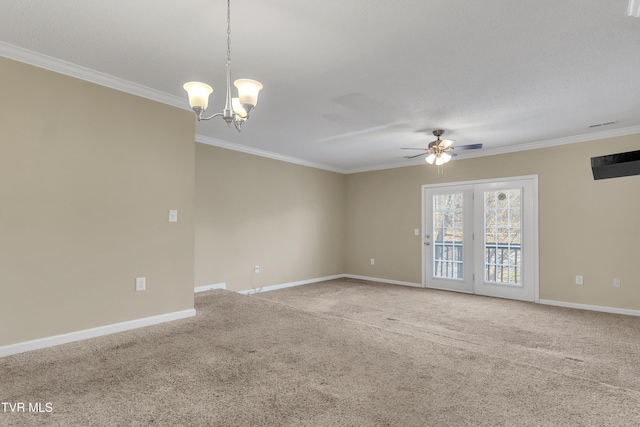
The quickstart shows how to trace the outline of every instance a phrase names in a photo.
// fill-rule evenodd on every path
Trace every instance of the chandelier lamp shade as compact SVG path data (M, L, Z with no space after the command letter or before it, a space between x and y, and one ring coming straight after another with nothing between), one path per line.
M209 120L215 117L221 117L230 126L232 122L239 132L243 123L249 118L249 114L256 105L258 100L258 95L263 85L257 81L249 79L238 79L234 83L238 93L238 97L232 99L231 92L231 53L230 49L231 45L230 38L231 31L230 20L230 0L227 0L227 51L226 74L226 103L223 111L214 114L208 117L204 117L203 114L208 107L209 95L213 92L213 88L209 84L198 82L187 82L182 87L187 91L190 105L196 114L197 120Z

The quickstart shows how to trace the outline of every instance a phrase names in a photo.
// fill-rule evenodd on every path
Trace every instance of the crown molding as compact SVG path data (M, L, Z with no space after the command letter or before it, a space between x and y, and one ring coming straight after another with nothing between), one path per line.
M141 97L190 111L189 107L185 99L154 89L84 67L0 41L0 56L69 76ZM258 156L338 173L348 174L419 165L422 161L404 162L393 162L366 167L349 169L343 169L272 152L229 142L197 134L196 141L202 143ZM516 152L621 136L640 133L640 126L615 129L561 138L503 147L492 148L474 151L467 151L459 156L457 160ZM629 0L629 16L640 16L640 0Z
M184 98L175 96L138 84L84 67L65 61L6 43L0 41L0 56L69 76L141 97L180 108L189 110L188 106Z
M635 134L640 134L640 125L630 127L601 131L585 134L515 145L480 150L466 151L457 158L452 161L532 150L609 138L624 136ZM196 135L196 141L202 143L254 155L325 170L345 174L350 174L421 165L425 163L421 160L411 162L397 161L362 168L342 169L293 157L253 148L201 135Z
M175 96L138 84L81 66L0 41L0 56L37 67L100 85L106 87L190 111L188 104L184 98ZM282 161L344 174L344 171L337 168L284 155L240 145L201 135L196 135L196 142L202 143L241 152Z
M206 136L200 134L196 134L196 142L227 149L267 158L305 166L344 174L344 170L327 165L280 154L243 145L232 143L218 139Z
M603 139L630 135L640 133L640 126L629 127L614 129L560 138L510 146L500 147L485 150L481 153L473 151L466 151L462 159L509 153L565 145Z
M503 154L571 144L636 134L640 134L640 126L629 127L595 132L591 133L529 143L470 151L465 151L452 161ZM389 163L368 167L349 169L342 172L348 174L388 169L411 166L421 165L425 162L421 159L403 163Z

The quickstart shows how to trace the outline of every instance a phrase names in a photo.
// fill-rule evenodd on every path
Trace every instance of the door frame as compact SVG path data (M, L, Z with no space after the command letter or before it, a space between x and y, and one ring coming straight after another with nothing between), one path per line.
M462 181L422 185L421 190L421 202L422 240L421 244L422 270L422 287L427 289L427 282L426 251L432 249L424 244L427 227L425 223L426 214L425 209L426 205L425 194L425 190L431 190L444 187L498 183L510 181L529 180L532 182L533 192L532 212L533 241L527 245L527 250L533 253L532 267L533 271L532 278L534 290L534 302L539 304L539 226L538 203L538 174L532 175L506 177L467 181ZM474 233L479 233L475 229ZM474 284L474 293L475 291L475 282Z

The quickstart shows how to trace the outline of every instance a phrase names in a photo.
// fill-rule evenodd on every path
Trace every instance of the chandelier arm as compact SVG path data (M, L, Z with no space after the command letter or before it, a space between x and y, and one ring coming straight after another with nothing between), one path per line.
M216 117L220 117L224 116L224 113L217 113L208 117L204 117L198 116L198 121L205 120L209 120Z

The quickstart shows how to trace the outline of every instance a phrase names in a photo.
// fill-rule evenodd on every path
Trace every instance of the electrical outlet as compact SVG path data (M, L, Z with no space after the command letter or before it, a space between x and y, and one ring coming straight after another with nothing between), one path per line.
M375 265L375 259L373 258L370 259L370 264L373 265Z
M260 273L260 267L259 265L255 265L254 270L255 273Z
M584 276L576 276L575 281L576 284L579 285L583 285L584 282L583 277Z
M619 288L621 285L621 280L618 278L614 278L613 281L613 287Z
M169 210L169 222L178 222L178 214L177 210Z
M136 291L145 291L146 289L146 278L144 277L139 277L141 278L136 278L135 285L136 283Z

